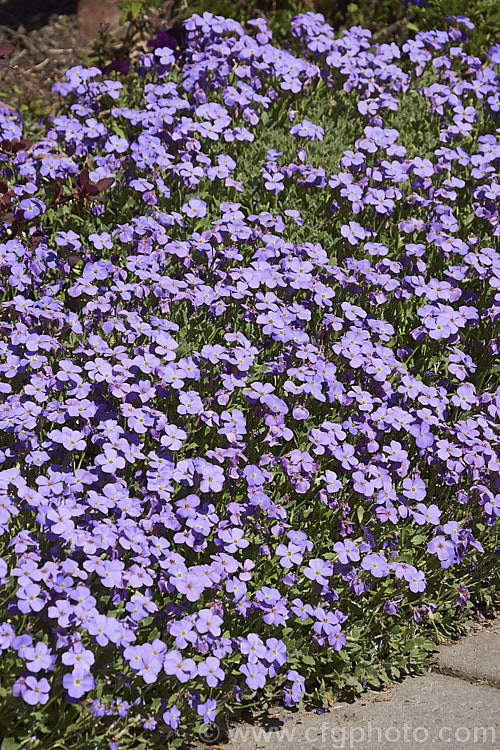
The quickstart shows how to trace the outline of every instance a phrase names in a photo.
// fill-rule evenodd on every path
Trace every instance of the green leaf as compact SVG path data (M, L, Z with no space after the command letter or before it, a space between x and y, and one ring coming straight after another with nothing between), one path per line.
M302 654L301 657L301 661L306 664L310 665L314 665L317 661L311 655L307 654Z
M425 541L425 536L421 534L418 534L410 538L413 544L419 544Z
M348 675L345 681L347 685L354 687L359 687L360 685L359 679L356 676L352 675Z

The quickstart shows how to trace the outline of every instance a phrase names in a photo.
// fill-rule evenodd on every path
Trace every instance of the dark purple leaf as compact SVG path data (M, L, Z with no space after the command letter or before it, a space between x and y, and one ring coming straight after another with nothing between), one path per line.
M0 57L6 57L10 55L14 49L13 45L9 43L4 43L0 44Z

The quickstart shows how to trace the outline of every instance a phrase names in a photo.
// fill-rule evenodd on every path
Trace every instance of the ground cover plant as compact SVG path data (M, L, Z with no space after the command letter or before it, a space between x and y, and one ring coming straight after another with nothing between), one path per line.
M177 25L193 14L201 15L206 11L227 16L244 24L249 20L259 17L264 18L273 34L273 43L279 47L289 38L290 22L293 17L305 12L321 13L329 24L339 30L359 25L372 31L376 41L395 41L402 44L410 34L440 28L446 16L462 16L469 14L473 24L468 29L468 52L477 55L499 40L500 10L496 0L476 0L471 7L469 0L353 0L274 0L218 0L118 0L122 15L122 23L143 28L156 17L168 19L170 25ZM105 56L110 54L110 45L98 45ZM120 51L126 52L126 43Z
M370 32L358 26L338 37L319 13L296 16L286 49L275 48L264 20L247 25L206 13L186 20L183 35L158 34L134 71L73 67L56 87L66 107L31 143L20 118L4 105L1 110L1 323L0 610L0 730L14 747L173 747L236 710L281 698L287 706L346 687L356 691L418 668L432 633L454 632L473 606L494 605L500 505L498 321L500 310L498 88L500 48L473 57L467 47L468 18L452 18L442 30L424 32L402 45L373 43Z

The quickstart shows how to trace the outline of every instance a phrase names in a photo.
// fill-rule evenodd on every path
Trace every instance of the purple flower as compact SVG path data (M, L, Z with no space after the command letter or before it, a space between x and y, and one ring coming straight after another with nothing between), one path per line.
M260 486L266 481L265 476L259 467L254 465L249 465L244 468L243 473L246 480L249 486Z
M303 561L303 556L301 553L300 547L290 542L288 545L281 544L277 546L276 553L280 558L280 562L281 566L287 569L299 564Z
M426 583L425 574L421 571L416 571L413 575L405 577L409 583L409 587L412 592L416 593L424 591L426 587Z
M25 702L31 705L46 704L49 698L50 686L48 681L44 678L38 680L32 676L25 677L24 689L22 693L22 697Z
M201 467L202 479L200 483L200 491L203 492L211 492L209 491L219 492L224 485L224 472L220 467L206 463Z
M240 666L239 671L244 675L247 686L252 690L256 690L264 687L266 683L267 669L259 662L252 662Z
M203 200L192 198L187 203L182 206L182 211L190 217L202 217L206 216L207 212L207 204Z
M195 625L198 632L202 634L209 632L212 635L218 637L221 633L221 626L223 622L223 619L209 609L203 609L198 612Z
M98 644L102 646L106 646L109 643L111 631L111 627L107 617L104 615L95 615L92 620L88 622L87 627L89 634L95 637Z
M187 437L187 433L183 430L172 425L167 425L164 430L164 434L161 439L161 443L167 448L174 451L179 450L182 448L183 443Z
M35 673L41 670L46 670L50 669L55 659L52 655L52 652L44 642L38 642L35 647L28 647L24 652L24 657L26 660L26 666L29 671Z
M247 637L240 640L239 646L241 653L248 656L249 663L256 663L265 657L267 650L259 635L251 632Z
M282 640L274 638L270 638L266 640L267 653L265 659L271 665L269 668L269 677L274 677L273 672L276 673L282 665L286 663L287 659L287 649L285 644Z
M356 222L350 221L348 225L343 225L341 228L341 232L342 236L346 238L351 245L355 245L359 244L359 241L365 239L367 236L367 231Z
M31 611L34 612L38 612L42 610L44 606L44 600L38 595L41 593L41 589L39 585L33 583L19 589L17 593L17 605L20 611L26 614Z
M87 692L88 692L94 688L95 682L91 674L81 669L76 669L71 673L66 673L63 678L63 686L71 698L79 699Z
M151 716L150 716L148 717L147 717L142 720L142 724L143 728L147 730L152 731L157 727L157 722L155 718Z
M294 703L297 703L305 692L305 680L303 676L299 674L296 670L289 670L287 674L287 680L292 683L291 690L291 696Z
M427 544L427 550L432 554L436 554L438 558L441 562L443 567L447 567L452 564L455 558L455 546L452 541L448 540L443 535L437 535Z
M216 717L215 693L226 693L227 709L253 691L271 694L281 681L286 706L299 702L321 653L345 648L343 604L352 598L352 629L363 623L363 600L380 602L379 648L388 646L387 622L409 610L424 628L438 590L462 609L471 595L446 568L479 573L494 552L492 528L500 513L496 425L500 416L500 394L492 365L500 350L493 334L500 315L499 187L497 44L479 60L468 54L464 18L452 19L445 31L426 31L402 45L379 43L358 26L339 35L316 13L300 13L290 22L293 44L278 50L264 21L255 18L246 29L234 20L207 12L187 18L182 31L159 32L139 58L135 77L110 80L99 69L74 66L54 88L69 102L26 146L26 124L14 112L0 112L2 151L0 203L20 224L0 245L3 314L0 347L0 529L6 540L0 571L5 621L19 619L18 634L7 621L0 625L0 651L11 651L23 675L11 679L12 700L48 704L43 673L60 675L68 701L88 702L94 720L130 717L148 737L162 714L166 738ZM333 174L324 123L310 106L318 80L334 89L341 76L348 136ZM416 157L407 134L391 127L406 95L418 92L426 104L422 133L433 130L429 152ZM80 231L53 229L53 212L85 214ZM427 545L428 566L406 532L413 528ZM308 643L295 637L302 623L312 633ZM275 127L282 151L270 147ZM250 161L263 147L263 162Z
M424 499L426 495L426 489L425 484L420 477L416 477L412 479L408 478L403 480L403 495L409 499L418 502Z
M332 574L332 568L330 563L319 558L313 558L308 563L308 567L304 569L304 575L309 579L323 585L328 585L328 579Z
M45 209L45 205L40 200L36 199L27 199L20 201L19 206L23 213L24 219L30 219L34 218L40 214Z
M137 674L148 684L155 683L162 667L162 659L159 654L155 654L153 648L148 644L144 644L140 652L139 663L136 667Z
M197 673L196 665L192 658L184 659L178 650L165 653L163 664L164 671L168 675L175 675L180 682L185 683Z
M11 645L13 649L17 650L17 653L20 658L26 658L26 652L31 648L32 644L32 637L28 635L23 635L21 636L14 637Z
M179 727L180 723L181 712L174 703L169 709L163 713L163 720L167 726L171 727L175 731Z
M298 137L303 137L312 140L323 140L324 130L321 126L315 125L308 120L303 120L302 122L294 125L290 130L291 134Z
M477 398L474 386L470 384L464 384L457 389L457 394L451 397L452 403L464 410L469 410L476 404Z
M238 578L233 577L227 580L225 588L227 592L233 595L235 601L239 601L244 598L247 592L247 588L245 583Z
M439 525L441 512L439 508L434 504L432 504L428 507L422 503L418 503L416 507L416 511L414 511L413 516L417 524L422 525L427 522L435 525Z
M225 673L220 667L220 660L215 657L208 657L205 661L198 664L198 674L206 679L206 681L209 687L216 687L220 681L224 681Z
M95 657L91 650L86 649L80 644L77 643L72 649L64 653L61 658L64 665L71 666L75 669L80 669L83 671L89 671L95 660Z
M217 703L215 699L208 699L206 702L198 704L197 709L197 713L202 716L205 724L215 721Z
M281 192L284 188L283 179L284 179L283 175L279 172L271 173L264 171L264 182L265 188L276 195Z
M387 576L389 573L389 567L385 558L382 554L376 553L365 555L361 563L361 567L365 570L370 571L374 577L378 578Z
M343 564L347 564L351 561L358 561L360 558L360 554L358 546L348 540L344 540L344 542L335 542L333 549L338 555L339 562Z
M422 177L431 177L434 173L434 167L432 163L429 159L422 159L419 157L414 157L412 161L412 167L415 175Z

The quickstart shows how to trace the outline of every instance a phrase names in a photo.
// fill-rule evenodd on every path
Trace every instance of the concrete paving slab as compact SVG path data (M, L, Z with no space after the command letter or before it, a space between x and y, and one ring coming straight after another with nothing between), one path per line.
M429 673L390 686L380 693L370 693L351 704L338 702L330 711L320 715L301 709L292 715L281 709L272 712L271 725L261 726L240 723L229 730L227 743L222 744L221 738L213 737L214 744L227 750L331 750L341 749L372 750L496 750L500 747L500 690L490 686L465 681L454 677L433 673Z
M491 626L474 631L456 644L439 648L434 658L434 669L423 676L407 678L401 683L392 683L380 692L369 692L352 703L338 702L327 712L319 713L301 708L292 713L282 706L274 706L261 721L253 724L242 722L233 725L225 736L212 724L210 734L202 739L212 741L196 743L194 750L206 750L210 746L223 750L332 750L347 748L361 750L477 750L500 750L500 620L496 620Z
M440 647L434 658L436 664L443 672L464 678L468 678L485 681L496 686L500 686L500 625L498 624L492 630L481 630L468 636L454 645L444 645Z

